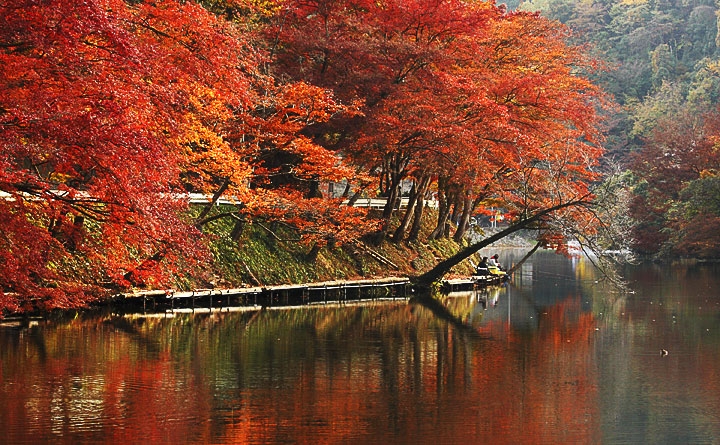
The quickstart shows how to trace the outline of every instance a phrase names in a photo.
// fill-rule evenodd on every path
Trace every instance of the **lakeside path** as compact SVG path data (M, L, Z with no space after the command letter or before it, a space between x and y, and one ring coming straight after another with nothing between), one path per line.
M342 281L330 281L311 283L227 289L199 289L191 291L161 290L151 290L117 294L101 306L109 306L133 309L151 310L202 309L219 310L237 307L266 307L300 305L363 300L409 298L413 292L409 278L395 277L377 279Z

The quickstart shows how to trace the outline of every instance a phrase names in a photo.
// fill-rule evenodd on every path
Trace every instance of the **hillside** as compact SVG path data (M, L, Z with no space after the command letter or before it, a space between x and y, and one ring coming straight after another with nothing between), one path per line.
M460 246L450 239L434 240L426 242L396 243L368 236L349 245L324 247L312 258L310 247L295 241L293 232L282 225L266 226L259 224L248 226L239 241L232 241L228 235L231 229L218 222L211 229L214 235L211 247L214 260L201 278L189 279L178 277L178 287L189 288L194 286L235 287L247 285L270 285L335 280L393 276L413 276L429 270L441 259L448 257L459 250ZM429 233L432 229L436 215L428 211L423 229ZM473 267L467 262L456 268L453 272L459 275L471 273Z

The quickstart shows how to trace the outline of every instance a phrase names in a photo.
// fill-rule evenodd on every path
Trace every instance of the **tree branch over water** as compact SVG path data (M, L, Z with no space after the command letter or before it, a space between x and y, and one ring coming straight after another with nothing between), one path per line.
M480 250L520 230L527 228L533 224L539 222L553 213L559 210L572 207L588 207L592 205L593 201L591 195L586 195L581 198L563 203L544 209L529 217L518 221L507 228L489 237L464 248L456 254L442 261L429 271L417 277L414 281L416 286L421 287L428 287L433 283L441 279L450 269Z

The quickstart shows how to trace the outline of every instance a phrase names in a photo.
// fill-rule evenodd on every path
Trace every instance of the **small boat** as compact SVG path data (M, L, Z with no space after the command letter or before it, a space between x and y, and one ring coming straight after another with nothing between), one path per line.
M487 285L492 284L498 284L507 281L510 277L503 271L498 271L502 273L477 274L471 276L471 280L478 284L483 284Z
M488 265L485 267L478 267L475 274L471 277L476 283L491 284L500 283L508 280L509 278L506 272L499 267L494 265Z
M488 266L488 269L476 270L475 274L467 278L462 278L446 280L442 281L442 290L447 293L462 290L472 289L487 286L500 284L508 280L509 277L505 271L495 266Z

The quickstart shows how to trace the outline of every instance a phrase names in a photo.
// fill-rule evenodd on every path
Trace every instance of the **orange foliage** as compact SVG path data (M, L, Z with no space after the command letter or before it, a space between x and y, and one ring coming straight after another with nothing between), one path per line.
M511 214L523 215L586 195L600 153L597 110L601 94L578 70L593 65L578 49L567 44L568 30L535 14L510 12L491 3L433 0L374 2L319 1L315 2L209 1L208 7L233 21L227 21L192 2L167 1L129 3L119 0L82 3L64 1L10 0L0 21L0 85L4 94L1 102L0 201L0 300L2 308L79 306L108 286L166 286L175 271L206 259L199 233L185 215L184 192L214 193L222 186L239 204L230 212L254 220L279 220L295 229L302 241L316 245L353 240L378 226L363 210L342 208L337 200L320 195L320 183L346 181L366 187L376 181L390 198L397 196L404 179L432 178L449 208L493 198ZM567 218L581 217L566 211Z
M323 1L286 3L282 21L271 36L283 42L276 66L284 73L333 89L343 100L362 98L364 116L341 130L350 134L342 148L347 157L368 171L377 171L383 192L392 198L403 179L443 178L438 187L442 198L476 200L494 198L512 213L523 215L586 195L590 183L599 177L594 169L602 152L597 108L603 104L600 90L579 72L596 68L595 62L585 57L581 49L567 44L569 30L536 14L509 12L488 3L428 0L413 2L352 3Z
M0 158L0 220L4 228L0 242L0 310L80 306L105 290L129 285L166 286L178 267L194 269L193 263L207 260L198 232L183 215L185 190L213 193L220 181L229 181L228 193L241 202L247 215L268 214L279 199L293 206L295 200L306 198L308 184L355 175L338 158L301 134L305 128L352 109L336 103L329 91L303 83L279 84L261 71L262 56L250 43L250 37L192 2L164 1L131 5L120 0L106 0L89 4L58 0L43 2L17 0L7 4L0 25L0 35L7 43L0 51L0 85L4 92L0 108L1 151ZM334 213L339 225L354 226L360 213L347 210ZM285 184L274 179L286 174L299 193L285 193ZM334 200L323 206L338 206Z

